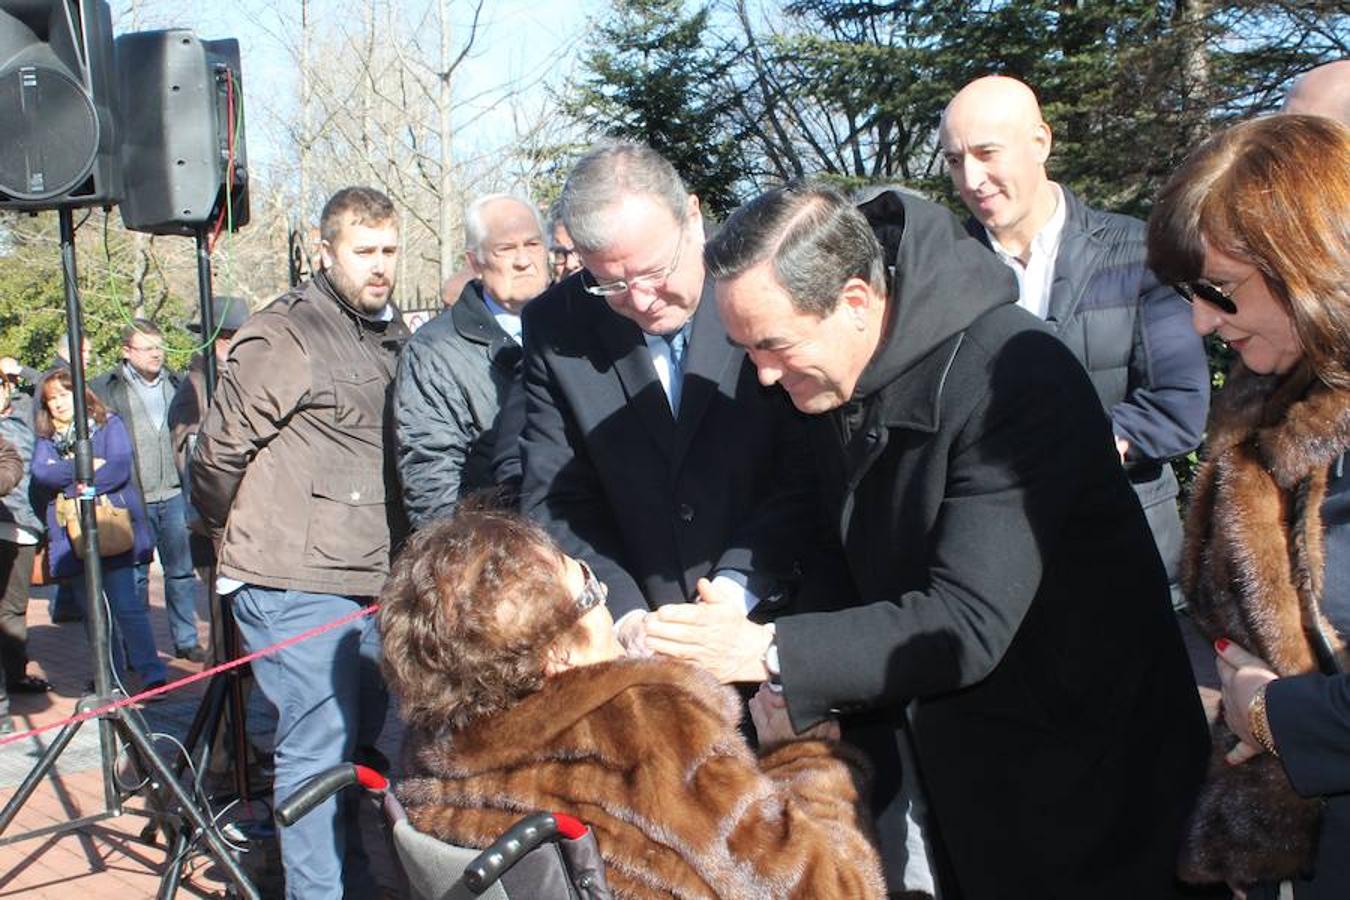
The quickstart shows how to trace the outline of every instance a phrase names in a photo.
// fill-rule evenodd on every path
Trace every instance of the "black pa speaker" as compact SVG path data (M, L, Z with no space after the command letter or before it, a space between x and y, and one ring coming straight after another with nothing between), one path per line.
M233 230L247 223L249 216L247 167L244 136L239 47L237 40L202 41L186 29L121 34L116 41L120 74L121 107L123 195L120 210L126 228L156 234L191 235L228 226Z
M117 131L114 113L116 107L111 16L105 0L0 0L0 209L40 210L116 203L120 193Z

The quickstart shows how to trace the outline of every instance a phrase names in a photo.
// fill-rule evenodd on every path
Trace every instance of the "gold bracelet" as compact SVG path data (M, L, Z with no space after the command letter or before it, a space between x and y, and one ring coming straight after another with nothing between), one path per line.
M1279 756L1270 728L1266 705L1266 692L1268 682L1259 687L1254 694L1248 708L1249 725L1252 735L1263 748L1274 756Z

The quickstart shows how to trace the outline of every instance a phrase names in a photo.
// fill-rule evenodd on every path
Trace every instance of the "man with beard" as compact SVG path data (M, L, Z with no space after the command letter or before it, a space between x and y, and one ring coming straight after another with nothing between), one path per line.
M405 525L386 441L386 400L407 330L392 299L400 243L395 209L387 196L367 187L341 189L325 204L320 223L322 270L254 316L237 332L191 464L192 498L207 525L219 533L219 592L230 596L246 652L252 652L359 611L379 594ZM379 641L373 617L360 617L252 663L258 685L277 709L274 793L284 799L307 779L330 766L370 756L384 720L387 699L378 669ZM354 797L330 799L280 835L287 898L371 897L377 893L361 846Z
M473 275L456 302L419 330L402 354L394 395L394 417L398 469L408 515L415 528L451 514L463 496L494 484L493 454L501 439L514 446L520 426L502 426L502 408L517 376L521 357L521 311L549 285L549 270L543 225L536 205L509 194L488 194L473 201L465 211L466 263Z

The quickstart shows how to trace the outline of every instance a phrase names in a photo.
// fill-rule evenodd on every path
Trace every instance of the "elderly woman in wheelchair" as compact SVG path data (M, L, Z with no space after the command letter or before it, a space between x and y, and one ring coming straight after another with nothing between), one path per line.
M712 898L885 897L877 854L865 835L861 759L834 740L794 735L779 708L759 697L751 703L761 748L757 755L739 733L739 697L696 666L660 658L625 658L604 601L605 589L583 562L564 555L541 528L513 514L472 506L418 533L403 552L381 599L384 669L409 727L398 794L416 830L457 845L485 848L526 813L545 809L570 814L592 826L615 898L701 897Z

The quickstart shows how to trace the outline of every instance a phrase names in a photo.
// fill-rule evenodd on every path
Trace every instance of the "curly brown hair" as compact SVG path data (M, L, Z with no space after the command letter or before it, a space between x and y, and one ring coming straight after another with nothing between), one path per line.
M460 729L477 718L506 709L543 686L548 652L558 638L577 625L580 614L564 582L561 551L541 527L517 514L469 502L452 517L419 530L400 553L380 601L379 626L383 637L382 666L390 688L399 699L401 714L411 726L433 730Z

